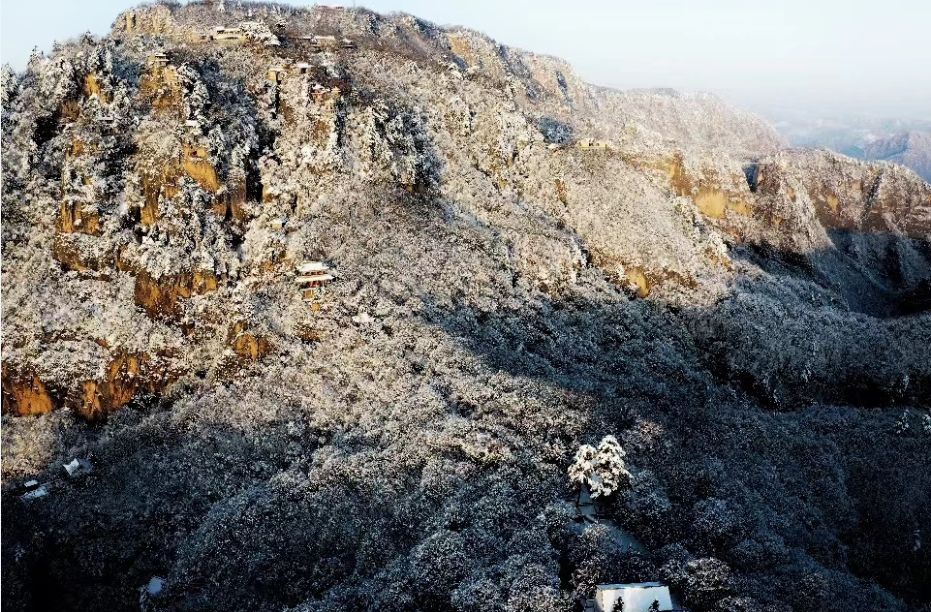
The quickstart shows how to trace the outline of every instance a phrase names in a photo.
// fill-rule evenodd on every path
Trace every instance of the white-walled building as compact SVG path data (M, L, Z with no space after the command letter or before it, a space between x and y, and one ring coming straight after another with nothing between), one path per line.
M670 611L674 609L672 599L668 587L658 582L620 584L598 585L593 608L596 612L611 612L615 609L615 605L619 600L623 602L623 612L651 612L651 607L656 601L659 611Z

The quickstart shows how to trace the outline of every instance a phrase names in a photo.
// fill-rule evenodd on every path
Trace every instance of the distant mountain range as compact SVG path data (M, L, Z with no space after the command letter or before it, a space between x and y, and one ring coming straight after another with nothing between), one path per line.
M889 161L907 166L926 180L931 181L931 120L917 120L853 118L835 119L788 118L775 121L776 129L796 147L824 147L857 159Z
M931 132L908 132L894 135L890 137L874 141L864 147L862 157L865 159L890 161L904 165L912 169L926 180L931 181Z

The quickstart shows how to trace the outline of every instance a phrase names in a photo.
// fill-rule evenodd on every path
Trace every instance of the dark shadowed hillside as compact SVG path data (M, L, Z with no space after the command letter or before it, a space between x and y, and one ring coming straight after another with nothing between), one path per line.
M931 186L906 167L786 147L769 125L707 94L609 90L585 84L560 60L507 47L472 31L363 10L198 3L148 5L118 16L108 37L63 43L19 73L3 68L2 377L2 589L8 610L335 610L579 611L598 583L662 580L691 611L924 611L931 607ZM609 436L621 442L631 479L597 501L600 521L582 520L568 471L579 448ZM305 301L294 268L322 261L334 279ZM86 459L93 471L69 476L63 465ZM22 497L33 478L47 494Z

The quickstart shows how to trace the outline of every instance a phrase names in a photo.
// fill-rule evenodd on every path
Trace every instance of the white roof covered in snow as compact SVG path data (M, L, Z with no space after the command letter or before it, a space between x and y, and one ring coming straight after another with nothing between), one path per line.
M305 262L296 267L297 272L304 274L315 272L324 272L329 269L327 265L322 262Z
M616 607L618 601L624 602L622 608L625 612L649 612L654 601L658 603L659 610L668 611L674 609L668 587L658 582L641 583L617 584L598 585L595 600L595 607L598 612L612 612Z

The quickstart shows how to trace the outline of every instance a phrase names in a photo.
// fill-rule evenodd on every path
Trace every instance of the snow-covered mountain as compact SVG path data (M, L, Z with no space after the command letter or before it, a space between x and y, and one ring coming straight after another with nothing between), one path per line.
M931 133L917 132L907 132L874 141L866 146L863 151L863 157L867 159L889 161L909 167L926 180L931 182Z
M76 39L2 77L3 598L10 610L580 610L598 584L661 580L691 610L920 610L931 603L931 512L931 353L931 186L906 167L886 162L862 162L822 150L790 149L767 123L708 94L610 90L586 84L561 60L511 48L470 30L358 9L221 2L145 5L118 16L108 37ZM590 520L577 507L580 482L598 483ZM305 270L325 270L333 278L321 291L303 291Z

